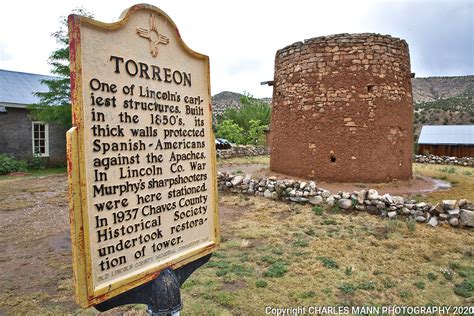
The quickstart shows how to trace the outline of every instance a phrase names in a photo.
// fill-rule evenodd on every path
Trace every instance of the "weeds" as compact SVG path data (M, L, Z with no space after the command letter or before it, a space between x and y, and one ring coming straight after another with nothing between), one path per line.
M345 275L349 276L352 275L353 270L352 266L348 266L350 267L346 267L345 270Z
M376 283L373 281L368 281L363 283L362 283L358 285L358 289L367 290L374 290L375 288Z
M445 268L441 268L443 269L440 269L441 274L442 273L446 280L452 280L454 276L454 272L452 270Z
M356 286L350 283L344 283L338 287L343 293L348 294L354 294L356 292L357 288Z
M312 210L314 214L319 216L323 215L324 211L324 209L320 206L317 205L313 207Z
M444 173L453 174L457 173L456 172L456 168L454 167L445 167L439 170L440 171Z
M288 267L282 262L275 262L264 272L264 276L269 277L277 278L281 277L288 271Z
M407 228L410 232L414 232L416 229L416 224L417 226L415 218L411 217L410 217L406 219L405 223Z
M315 297L316 295L315 291L307 291L302 293L298 295L297 296L297 297L303 299Z
M437 275L435 273L431 272L430 271L427 275L428 280L433 281L435 281L437 279Z
M319 257L316 259L320 260L324 267L335 269L338 269L339 267L338 263L335 261L329 258L325 257Z
M417 288L421 290L424 290L425 288L425 283L422 281L418 281L420 282L416 282L415 281L414 286Z
M469 279L464 279L462 283L458 284L456 284L453 290L455 294L456 294L465 298L469 298L473 296L474 294L474 279L468 280Z
M299 238L293 242L293 245L296 247L308 247L309 244L308 240L302 239L303 238Z
M257 280L256 280L255 284L257 288L263 288L267 287L267 282L265 280L259 279Z

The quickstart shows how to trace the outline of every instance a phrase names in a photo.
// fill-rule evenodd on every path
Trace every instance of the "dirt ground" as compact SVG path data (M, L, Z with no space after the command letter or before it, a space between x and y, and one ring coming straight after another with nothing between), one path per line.
M0 181L0 246L2 250L0 254L0 315L21 314L50 314L83 313L73 301L73 292L68 208L67 201L67 178L65 174L40 177L21 177ZM402 193L433 189L433 183L426 179L417 179L405 183L399 182L377 186L378 192ZM270 173L265 169L266 165L255 164L253 165L224 165L218 168L221 171L252 173L258 176L269 175L283 176ZM239 215L239 208L220 202L221 226L223 232ZM361 189L361 184L338 185L338 190ZM318 186L337 191L333 185L318 183ZM138 312L121 308L120 313L133 314ZM84 311L88 314L94 313L94 309ZM143 314L143 310L137 313Z
M35 178L18 176L16 179L0 181L0 246L2 250L0 254L0 315L35 314L49 314L80 313L84 312L74 301L73 296L71 246L69 226L69 211L67 201L67 178L65 174ZM225 227L239 216L239 209L220 203L220 227ZM109 314L117 313L131 315L141 314L146 315L141 307L142 311L133 311L128 308L113 309ZM95 313L94 309L85 310L86 315Z

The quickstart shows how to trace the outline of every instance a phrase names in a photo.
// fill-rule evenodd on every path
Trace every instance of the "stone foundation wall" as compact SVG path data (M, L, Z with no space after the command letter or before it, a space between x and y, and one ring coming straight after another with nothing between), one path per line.
M413 135L413 116L410 62L407 42L386 35L370 34L341 34L332 36L314 38L285 47L276 53L271 128L271 170L277 172L304 178L332 181L385 182L395 179L409 179L412 175Z
M428 203L405 199L400 196L392 196L388 194L381 195L374 189L351 192L338 192L334 194L322 188L317 187L315 182L297 181L290 179L278 180L274 177L262 178L253 178L249 175L244 176L218 172L218 187L220 191L259 196L266 198L304 204L325 205L344 212L364 212L389 218L404 217L410 217L418 223L425 223L434 227L442 224L457 227L474 227L474 206L472 202L466 199L454 200L444 200L435 205Z
M217 157L223 159L237 157L253 156L268 155L268 149L267 149L263 147L245 146L236 146L229 149L221 150L222 149L217 149L216 151Z
M450 165L473 166L474 166L474 157L460 157L462 158L446 156L424 155L415 155L414 157L414 161L418 163L441 164Z

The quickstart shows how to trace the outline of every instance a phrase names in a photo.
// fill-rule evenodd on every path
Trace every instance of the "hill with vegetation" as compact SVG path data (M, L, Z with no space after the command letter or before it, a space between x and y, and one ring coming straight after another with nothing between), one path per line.
M474 124L474 76L465 76L461 77L440 77L418 78L412 79L414 106L414 120L415 136L417 138L423 125L467 125Z

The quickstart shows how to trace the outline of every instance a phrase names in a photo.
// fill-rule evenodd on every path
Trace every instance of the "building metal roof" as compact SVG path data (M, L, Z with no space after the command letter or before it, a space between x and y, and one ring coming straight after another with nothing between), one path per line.
M418 144L451 144L474 145L474 125L426 125L422 127L422 128L418 142Z
M39 102L39 98L32 94L36 92L44 92L48 91L48 87L44 84L40 82L45 79L54 79L58 77L19 72L0 69L0 105L15 107L26 107L26 105L33 104Z

